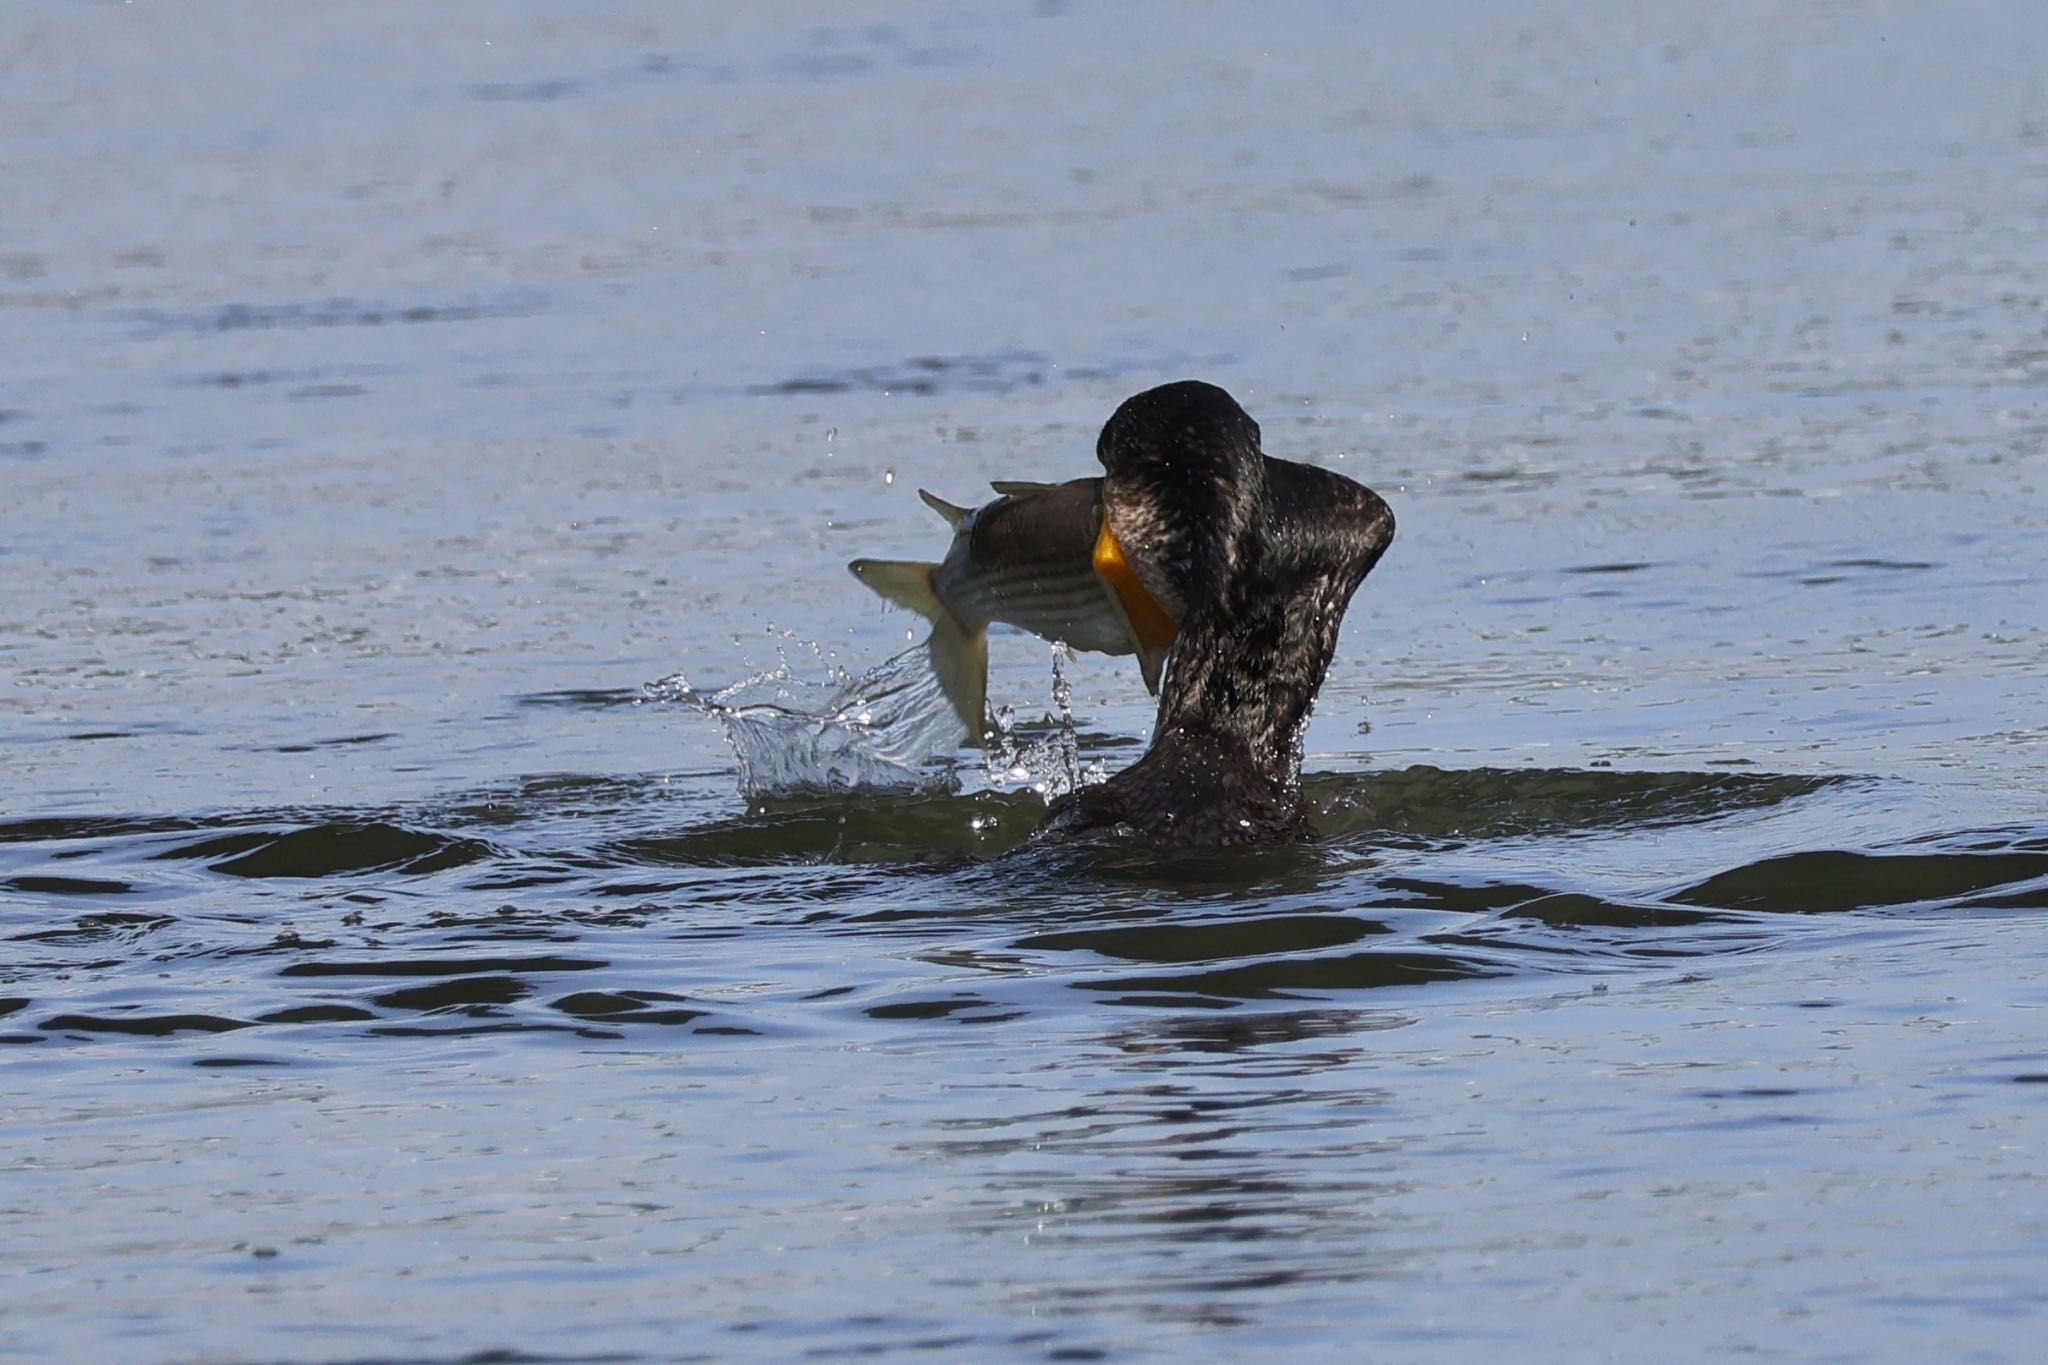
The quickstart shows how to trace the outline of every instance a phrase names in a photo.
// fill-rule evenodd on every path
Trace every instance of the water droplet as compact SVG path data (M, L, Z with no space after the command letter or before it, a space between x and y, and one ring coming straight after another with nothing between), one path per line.
M893 469L888 469L884 471L883 478L885 485L893 485L895 478L895 473Z

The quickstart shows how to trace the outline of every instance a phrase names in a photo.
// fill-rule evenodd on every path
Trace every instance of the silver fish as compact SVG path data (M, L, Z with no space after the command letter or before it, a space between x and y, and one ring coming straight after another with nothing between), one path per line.
M978 739L986 732L986 627L999 621L1075 648L1115 655L1136 654L1148 690L1155 694L1178 623L1143 587L1102 513L1100 478L1082 478L1059 484L997 482L990 485L1001 496L976 510L957 507L921 489L918 496L953 527L954 537L945 559L939 563L856 559L847 566L857 578L888 600L927 616L933 627L928 646L935 674L971 734Z

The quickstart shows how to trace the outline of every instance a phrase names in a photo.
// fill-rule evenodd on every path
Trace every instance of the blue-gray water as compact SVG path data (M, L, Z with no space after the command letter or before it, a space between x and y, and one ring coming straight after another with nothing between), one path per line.
M942 1358L2022 1358L2039 1350L2048 1255L2048 554L2048 15L2031 3L870 4L15 4L0 12L0 1086L0 1354L25 1359L298 1360L936 1355ZM1402 532L1355 604L1307 746L1321 845L1225 858L994 857L1029 833L1042 798L961 758L959 791L748 803L718 724L640 689L675 672L710 690L782 665L807 684L878 665L923 631L844 573L849 557L935 555L944 537L913 489L972 502L990 479L1085 475L1100 422L1131 391L1189 375L1231 388L1279 455L1338 467L1389 498ZM1133 663L1092 656L1067 669L1082 763L1127 762L1151 719ZM990 686L1026 740L1056 736L1047 650L1001 636Z

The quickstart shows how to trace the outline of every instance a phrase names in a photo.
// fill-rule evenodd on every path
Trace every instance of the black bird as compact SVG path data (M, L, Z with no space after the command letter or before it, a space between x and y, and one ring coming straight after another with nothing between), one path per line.
M1220 387L1183 380L1130 397L1109 419L1098 442L1104 516L1147 591L1180 625L1166 665L1153 739L1141 758L1109 780L1065 795L1051 806L1040 837L1058 839L1113 831L1164 846L1220 846L1300 839L1313 834L1298 784L1304 730L1330 663L1348 601L1393 539L1394 515L1379 495L1340 474L1263 455L1258 424Z

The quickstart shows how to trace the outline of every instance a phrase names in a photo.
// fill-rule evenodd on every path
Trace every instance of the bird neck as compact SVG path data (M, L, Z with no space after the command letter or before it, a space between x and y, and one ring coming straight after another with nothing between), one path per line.
M1248 757L1270 780L1291 785L1298 775L1302 734L1332 659L1346 606L1357 581L1344 571L1320 572L1282 589L1255 571L1236 575L1183 621L1162 691L1156 734L1211 735L1243 747Z

